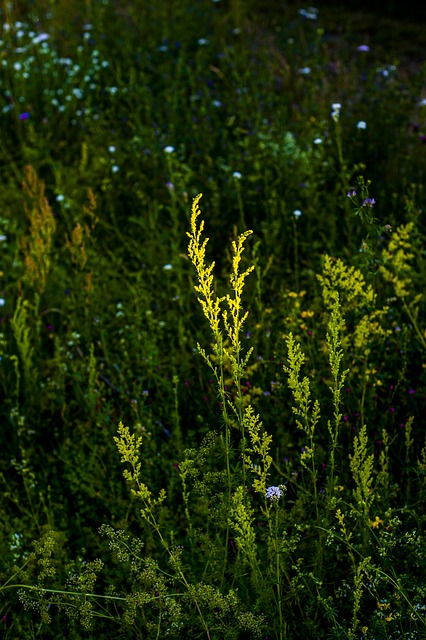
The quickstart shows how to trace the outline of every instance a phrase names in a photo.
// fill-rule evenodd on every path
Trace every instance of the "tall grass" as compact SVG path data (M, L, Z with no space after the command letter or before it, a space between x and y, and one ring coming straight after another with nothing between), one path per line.
M347 24L337 39L317 9L238 1L120 2L4 2L0 48L1 85L0 344L1 433L0 586L4 639L205 638L216 640L324 638L425 639L425 364L424 280L425 68L422 61L413 68L397 50L376 49L373 36L357 40Z

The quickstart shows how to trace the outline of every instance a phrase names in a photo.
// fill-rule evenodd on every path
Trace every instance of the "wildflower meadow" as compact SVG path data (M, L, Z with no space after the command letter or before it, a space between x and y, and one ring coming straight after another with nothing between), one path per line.
M389 20L379 29L370 19L290 2L249 0L6 0L0 4L0 439L0 636L6 640L329 640L421 640L426 638L426 349L425 286L426 64L413 35L402 48Z

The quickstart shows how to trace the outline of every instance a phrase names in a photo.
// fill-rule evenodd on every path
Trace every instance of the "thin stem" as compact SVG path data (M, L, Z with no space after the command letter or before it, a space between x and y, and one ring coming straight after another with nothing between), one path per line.
M298 245L298 239L297 224L297 220L294 216L293 219L294 241L294 259L295 281L295 287L297 292L299 292L299 268Z
M410 309L405 301L405 299L403 299L403 303L404 309L409 317L414 328L419 338L423 348L426 350L426 342L418 327L417 323L413 315L412 314Z
M280 566L280 562L278 542L277 538L278 536L278 506L276 507L275 522L275 541L274 539L276 558L276 568L277 592L278 606L280 625L280 640L283 640L283 635L284 631L283 626L282 600L281 585Z

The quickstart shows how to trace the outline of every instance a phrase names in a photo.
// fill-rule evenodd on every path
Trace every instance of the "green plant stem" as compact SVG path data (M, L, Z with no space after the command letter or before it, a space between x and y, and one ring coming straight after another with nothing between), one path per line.
M294 243L294 264L295 280L295 284L296 292L299 292L299 272L298 241L297 220L293 215L293 221Z
M162 535L158 524L154 516L153 517L151 513L151 518L146 517L147 522L153 527L159 537L162 544L165 549L171 558L172 556L169 547ZM203 626L207 636L208 640L211 640L209 629L206 621L202 613L198 600L194 597L194 603ZM180 577L183 583L189 592L190 590L190 586L182 570L179 567L178 572Z
M404 309L409 317L413 327L416 332L416 333L420 340L422 346L426 351L426 342L423 336L420 331L417 323L409 307L405 301L405 299L403 299L403 305Z
M237 180L236 190L237 194L238 205L240 216L241 226L244 230L245 229L247 225L246 226L245 218L243 202L241 192L241 188L239 184L239 181Z
M280 552L278 544L278 504L275 510L276 511L275 518L275 532L274 541L276 560L276 579L277 593L278 607L280 628L279 635L280 640L283 640L284 626L283 622L282 601L281 583L280 566Z

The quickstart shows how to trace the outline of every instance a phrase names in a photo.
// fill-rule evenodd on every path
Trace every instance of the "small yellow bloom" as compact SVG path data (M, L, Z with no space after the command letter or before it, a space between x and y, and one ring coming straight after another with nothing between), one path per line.
M380 610L387 609L390 607L390 603L383 603L377 602L377 606Z
M374 522L373 522L369 520L369 526L373 528L378 528L380 524L384 525L384 521L377 516L376 517Z

